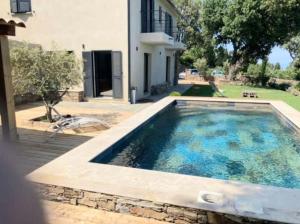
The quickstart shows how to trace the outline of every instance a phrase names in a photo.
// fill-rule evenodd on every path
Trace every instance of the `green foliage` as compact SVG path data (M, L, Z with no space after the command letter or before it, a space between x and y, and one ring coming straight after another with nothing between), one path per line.
M224 75L227 76L229 75L230 65L229 61L228 60L224 62L223 65Z
M281 66L280 63L276 63L274 67L275 70L281 70Z
M182 55L181 59L181 63L186 66L192 66L195 61L199 58L205 58L209 67L222 66L223 62L228 59L228 52L224 47L216 45L216 41L214 37L210 34L206 32L202 29L201 20L201 1L193 0L176 0L175 3L180 12L182 16L178 18L178 23L179 29L185 33L184 43L185 42L188 50Z
M256 63L258 59L261 59L270 54L272 48L277 45L281 45L292 36L300 31L300 14L298 13L300 9L300 4L299 0L283 0L281 1L275 0L203 0L203 9L201 18L202 30L209 35L215 37L217 45L222 44L232 44L233 50L231 60L231 65L241 64L235 68L239 68L250 63Z
M208 67L207 62L208 61L204 58L199 58L199 60L198 58L194 64L193 64L195 68L199 71L200 74L205 75L207 74Z
M201 28L199 23L200 17L200 12L201 6L200 1L190 0L176 0L174 1L176 5L176 6L180 12L181 16L182 17L178 18L177 25L181 31L185 33L184 41L187 46L188 50L189 49L202 43L202 37L201 32L199 32Z
M273 69L275 70L270 70L270 76L276 78L291 80L297 80L299 72L298 71L298 70L292 67L291 67L289 68L288 68L284 70L279 70Z
M295 87L299 92L300 90L300 81Z
M286 43L284 44L284 48L288 50L293 60L295 60L300 59L300 35L298 35L292 38Z
M40 96L43 100L46 108L49 121L52 121L52 107L58 103L61 99L60 91L66 91L70 88L79 84L81 79L82 74L80 71L80 64L73 53L69 53L65 51L59 51L56 49L53 51L45 51L39 47L32 47L25 43L24 43L12 48L10 53L11 59L13 78L13 83L15 94L22 94L31 93Z
M181 93L180 93L176 91L172 92L171 92L169 96L181 96Z

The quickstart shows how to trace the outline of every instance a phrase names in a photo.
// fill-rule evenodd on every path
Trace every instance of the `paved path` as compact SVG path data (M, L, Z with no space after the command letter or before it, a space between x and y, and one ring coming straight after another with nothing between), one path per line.
M129 215L108 212L82 207L59 203L54 202L50 202L46 201L48 202L44 202L44 206L48 219L48 224L167 224L167 223L154 220L136 217Z

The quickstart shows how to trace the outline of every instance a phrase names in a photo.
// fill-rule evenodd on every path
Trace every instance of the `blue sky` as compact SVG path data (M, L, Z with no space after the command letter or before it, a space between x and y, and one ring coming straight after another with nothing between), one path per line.
M274 64L278 62L279 64L280 62L281 67L284 68L288 67L291 62L292 62L292 58L291 58L289 53L288 51L284 49L279 47L274 47L276 48L273 48L272 52L269 56L269 59L270 63Z
M269 62L273 64L280 63L282 69L284 69L288 67L292 61L292 59L288 51L283 48L279 47L274 47L271 54L269 56ZM233 50L233 48L231 44L228 44L227 47L228 50L231 51Z

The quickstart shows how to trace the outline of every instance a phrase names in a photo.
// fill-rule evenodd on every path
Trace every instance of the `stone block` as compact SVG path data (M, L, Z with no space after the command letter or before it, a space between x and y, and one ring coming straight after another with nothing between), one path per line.
M173 216L177 217L184 216L184 211L182 209L174 207L168 207L167 209L167 213Z
M207 215L208 219L208 223L211 224L221 224L223 223L223 219L222 215L210 212L208 212Z
M101 200L110 200L114 201L115 200L114 196L101 194L100 199Z
M128 207L125 205L121 204L117 204L116 207L116 211L120 213L130 213L130 211L129 207Z
M109 211L114 211L116 207L116 204L112 201L100 201L96 204L98 204L98 208L101 209Z
M198 214L197 221L197 223L202 224L207 224L208 223L208 219L206 214Z
M53 188L49 189L50 192L55 194L59 195L64 193L64 188L62 187L51 187Z
M188 218L189 219L194 221L198 219L198 214L195 212L188 211L184 211L184 217Z
M192 224L190 222L183 220L175 220L175 224Z
M130 210L131 214L135 214L134 215L146 218L152 218L158 220L163 220L169 216L167 214L162 212L158 212L148 208L132 207Z
M76 198L72 198L70 201L70 204L73 205L78 205L77 199Z
M89 199L90 200L95 201L99 201L101 199L102 195L99 193L88 192L84 192L84 197Z
M88 198L82 198L84 199L79 199L78 202L79 205L82 205L93 208L97 208L97 202L93 201Z

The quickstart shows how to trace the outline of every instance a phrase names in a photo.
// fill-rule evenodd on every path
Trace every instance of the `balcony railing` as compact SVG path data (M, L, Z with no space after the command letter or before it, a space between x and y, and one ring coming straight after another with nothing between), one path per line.
M174 40L178 42L182 42L184 37L184 33L175 26L174 25L174 21L172 16L168 13L162 10L155 10L153 11L141 12L142 26L142 33L147 33L162 32L174 38Z

